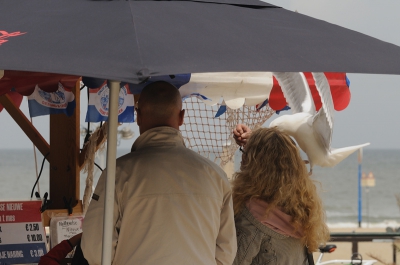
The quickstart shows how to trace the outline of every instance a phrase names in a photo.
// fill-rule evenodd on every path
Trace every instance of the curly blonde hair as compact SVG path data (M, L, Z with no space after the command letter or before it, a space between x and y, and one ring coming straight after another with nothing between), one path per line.
M318 194L314 181L310 179L304 162L294 141L285 133L280 131L276 128L261 128L252 132L245 147L242 157L242 163L239 171L234 176L233 183L233 202L235 215L239 214L245 206L246 202L253 198L259 199L268 203L268 207L265 212L266 216L272 208L278 207L285 213L292 217L292 224L296 230L302 230L303 234L301 240L302 244L308 247L309 251L316 251L321 244L325 244L329 238L329 231L325 223L325 214L323 209L322 202Z

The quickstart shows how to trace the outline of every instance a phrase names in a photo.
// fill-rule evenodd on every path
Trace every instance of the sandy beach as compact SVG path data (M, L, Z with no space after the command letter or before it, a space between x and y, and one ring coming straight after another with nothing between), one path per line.
M379 265L393 265L393 243L389 242L358 242L358 252L362 255L363 259L374 259L376 258L382 261L374 264ZM339 259L350 259L352 254L352 243L348 242L340 242L337 241L329 243L334 244L338 247L333 253L325 254L322 260L323 261ZM358 232L362 233L375 232L385 233L386 232L385 228L330 228L330 232ZM316 261L320 253L314 253L314 260ZM397 263L399 263L400 256L397 252Z

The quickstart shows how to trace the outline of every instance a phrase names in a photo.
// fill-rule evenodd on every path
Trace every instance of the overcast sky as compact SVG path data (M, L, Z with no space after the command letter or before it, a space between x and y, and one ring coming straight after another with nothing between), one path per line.
M400 76L374 75L348 74L351 84L350 88L352 96L349 107L341 112L336 112L332 146L336 148L368 142L372 143L369 148L400 149L400 142L399 135L400 129L398 103L400 96ZM324 20L380 39L400 46L400 17L398 13L400 9L400 0L384 0L378 1L364 0L271 0L266 2L316 18ZM32 144L11 118L5 110L0 115L0 149L31 148ZM48 117L33 117L33 123L47 140L48 138ZM83 96L82 103L81 125L84 125L85 109L86 104ZM130 148L133 140L121 141L119 148ZM25 97L20 109L29 117L27 102ZM135 130L137 135L136 125L127 125Z

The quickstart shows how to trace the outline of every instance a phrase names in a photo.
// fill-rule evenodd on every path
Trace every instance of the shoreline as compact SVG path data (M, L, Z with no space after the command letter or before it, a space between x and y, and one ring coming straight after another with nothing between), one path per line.
M381 229L386 230L387 227L390 227L394 229L396 228L400 228L400 223L396 220L383 220L380 222L374 223L370 223L362 222L361 227L361 229ZM347 231L349 229L360 229L358 226L358 223L352 222L328 222L326 223L329 229L335 229L333 230L339 229L343 229ZM336 231L334 232L338 232L340 231Z

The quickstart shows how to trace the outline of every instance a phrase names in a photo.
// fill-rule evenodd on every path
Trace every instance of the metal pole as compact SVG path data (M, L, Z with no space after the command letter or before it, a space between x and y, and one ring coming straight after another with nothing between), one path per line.
M367 227L369 227L369 188L367 185L366 190L366 200L367 216Z
M358 225L359 229L361 227L362 217L362 196L361 181L362 171L361 167L362 159L362 148L360 148L358 154Z
M110 81L111 84L109 96L108 130L107 141L106 176L105 199L104 207L103 226L102 256L102 265L111 265L111 260L113 228L113 218L115 186L116 157L117 145L118 110L119 93L120 87L120 82L114 81Z

